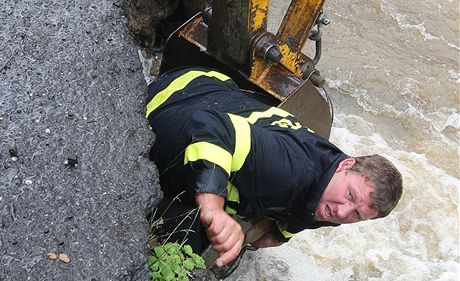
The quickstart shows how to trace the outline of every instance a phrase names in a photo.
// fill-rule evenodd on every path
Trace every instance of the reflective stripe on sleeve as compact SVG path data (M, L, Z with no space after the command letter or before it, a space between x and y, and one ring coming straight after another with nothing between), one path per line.
M219 166L229 175L232 172L238 171L243 165L249 153L251 146L251 142L250 127L247 121L242 117L230 114L228 114L229 116L235 131L235 149L233 155L231 153L217 145L207 142L196 142L187 146L184 157L184 165L189 162L193 162L199 160L206 160Z
M229 77L221 73L215 71L211 71L207 72L203 71L192 70L178 77L169 84L166 88L155 95L152 99L147 105L146 116L148 118L151 112L163 104L170 96L176 92L185 88L190 82L198 77L202 76L213 77L218 79L224 81L231 79Z
M229 206L225 206L225 212L229 215L236 215L237 213L237 211L231 207Z
M250 114L250 116L246 118L249 123L252 124L256 123L259 119L264 118L269 118L275 115L282 117L294 116L292 114L282 109L275 107L270 107L268 110L260 112L254 112Z
M235 149L233 154L233 158L231 167L231 171L234 172L240 170L244 163L248 155L251 148L251 138L250 127L248 123L245 118L236 115L228 114L233 125L235 130Z
M189 145L185 150L184 165L189 162L193 162L199 160L206 160L221 167L229 176L232 165L232 157L231 153L220 147L214 144L207 142L197 142Z
M230 182L228 180L227 187L227 200L230 201L238 203L240 203L239 193L237 188ZM237 211L233 208L227 205L225 208L225 212L230 215L236 215L237 213Z
M276 221L276 225L278 229L283 236L284 237L288 239L294 236L294 233L291 233L283 229L281 225L278 221Z
M230 182L228 180L227 187L227 200L238 203L240 203L239 193L237 188Z

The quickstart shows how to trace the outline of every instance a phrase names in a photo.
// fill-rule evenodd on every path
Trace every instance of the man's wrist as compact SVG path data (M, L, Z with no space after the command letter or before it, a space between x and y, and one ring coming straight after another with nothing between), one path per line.
M225 202L225 198L222 196L212 193L197 193L195 196L195 200L197 204L201 209L205 209L209 210L209 209L213 210L218 209L223 210Z
M200 212L200 219L204 225L209 225L211 222L213 217L217 214L224 212L223 208L225 203L225 198L219 195L211 193L197 193L195 196L195 201L199 208Z

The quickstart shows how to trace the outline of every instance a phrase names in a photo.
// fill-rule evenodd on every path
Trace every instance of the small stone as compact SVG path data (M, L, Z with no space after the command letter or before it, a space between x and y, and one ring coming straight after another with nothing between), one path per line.
M78 164L78 157L74 157L76 158L66 158L68 159L64 161L65 166L72 167L76 167Z
M45 128L45 133L49 134L51 132L49 128L47 128L46 130Z
M61 254L63 253L59 254L58 259L63 262L68 263L70 262L70 259L68 255L66 254Z
M26 186L27 185L30 185L34 182L32 180L28 179L26 180L25 181Z
M55 253L48 253L47 255L48 259L52 260L56 260L58 257L59 256Z
M18 159L18 157L14 156L10 158L12 159L11 160L14 162L16 162Z
M18 155L18 150L16 145L13 145L9 150L10 156L13 157L17 157Z

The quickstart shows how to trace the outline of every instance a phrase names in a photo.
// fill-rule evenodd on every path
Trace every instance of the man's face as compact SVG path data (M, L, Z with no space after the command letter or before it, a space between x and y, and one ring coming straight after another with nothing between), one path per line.
M352 223L373 218L378 215L378 211L370 208L371 202L370 193L374 190L366 181L364 177L358 174L347 170L354 165L355 161L353 158L348 158L340 162L335 173L326 188L314 212L314 217L316 221L325 221L339 224Z

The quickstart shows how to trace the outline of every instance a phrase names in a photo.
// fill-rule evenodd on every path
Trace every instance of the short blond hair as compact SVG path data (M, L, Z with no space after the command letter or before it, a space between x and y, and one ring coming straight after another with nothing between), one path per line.
M374 218L381 218L387 216L396 206L402 195L403 183L401 174L393 164L388 159L376 154L368 156L353 157L356 162L349 170L366 177L364 178L370 183L373 188L373 191L370 195L372 201L370 207L378 211L378 215Z

